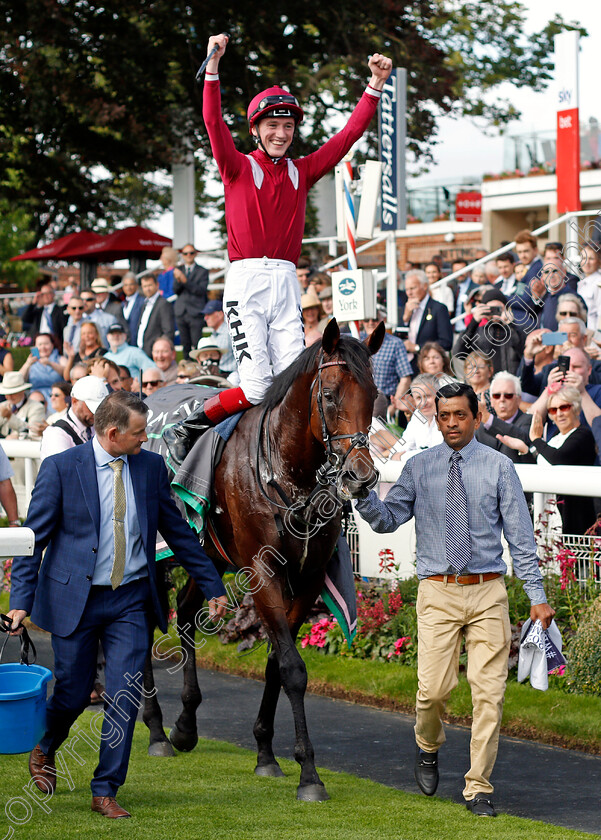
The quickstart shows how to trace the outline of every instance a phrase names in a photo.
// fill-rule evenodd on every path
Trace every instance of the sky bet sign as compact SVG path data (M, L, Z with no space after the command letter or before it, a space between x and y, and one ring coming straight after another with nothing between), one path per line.
M389 77L383 89L379 109L379 142L382 165L381 198L381 230L401 230L406 228L405 162L406 158L406 70L397 67Z
M564 213L581 210L580 193L580 155L578 69L579 32L575 31L567 31L556 35L554 40L555 54L555 81L557 120L557 211L560 215Z

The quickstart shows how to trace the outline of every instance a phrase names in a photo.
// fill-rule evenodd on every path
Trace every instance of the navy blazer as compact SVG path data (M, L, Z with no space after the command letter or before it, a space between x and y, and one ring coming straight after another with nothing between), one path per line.
M60 637L67 637L77 628L89 595L96 562L100 521L100 505L92 441L45 459L42 463L33 492L25 525L35 532L35 548L32 556L16 557L13 562L10 609L26 609L36 625ZM194 578L208 599L226 594L219 575L188 524L184 521L171 496L167 471L160 455L143 450L138 454L128 456L128 460L142 538L147 557L148 576L156 620L162 630L166 631L166 617L162 608L157 583L157 564L155 558L157 529L173 551L176 559ZM47 549L42 563L42 551Z
M128 325L129 337L129 343L136 346L137 333L143 307L146 299L141 292L137 292L134 302L129 313L129 316L125 319Z
M448 307L445 305L430 298L424 310L417 334L416 343L421 346L428 342L438 342L445 350L450 351L453 343L453 334Z

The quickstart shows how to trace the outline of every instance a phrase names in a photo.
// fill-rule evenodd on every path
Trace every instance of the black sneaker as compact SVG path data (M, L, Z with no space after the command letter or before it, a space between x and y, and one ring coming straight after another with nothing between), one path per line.
M496 817L497 813L494 807L492 800L485 795L481 794L477 794L472 800L466 802L466 808L473 814L477 816L488 817Z
M423 793L428 796L432 796L435 792L439 783L438 752L430 753L426 752L417 747L414 769L414 774L416 782Z

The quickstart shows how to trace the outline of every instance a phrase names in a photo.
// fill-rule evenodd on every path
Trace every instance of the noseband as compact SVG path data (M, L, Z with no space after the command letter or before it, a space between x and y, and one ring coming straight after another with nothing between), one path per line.
M325 485L329 484L334 485L345 464L348 457L354 449L368 448L368 435L362 432L357 432L353 434L337 435L331 435L327 425L323 405L322 369L333 366L347 367L347 363L341 359L326 362L321 361L317 369L317 374L311 385L310 394L312 394L317 383L317 406L320 418L322 430L322 438L327 454L327 462L319 468L316 475L318 483ZM350 438L351 444L342 457L333 450L332 442ZM319 358L323 361L323 350ZM311 413L311 405L309 405L309 417Z

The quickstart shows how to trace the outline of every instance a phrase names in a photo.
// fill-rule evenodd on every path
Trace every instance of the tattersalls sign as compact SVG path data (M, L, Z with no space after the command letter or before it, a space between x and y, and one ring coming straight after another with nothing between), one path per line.
M557 159L556 163L557 181L557 211L559 215L572 211L581 210L580 193L580 147L578 73L579 32L575 31L565 31L554 37L555 55L555 81L557 120Z
M389 77L383 89L379 109L379 133L380 159L382 163L381 198L381 230L401 230L406 228L405 162L406 132L406 70L397 67Z

